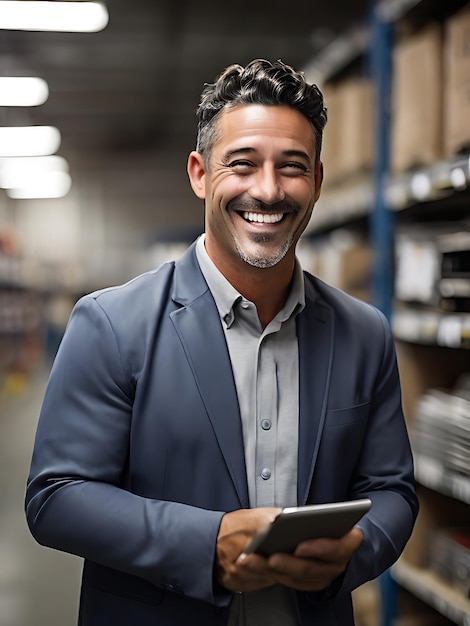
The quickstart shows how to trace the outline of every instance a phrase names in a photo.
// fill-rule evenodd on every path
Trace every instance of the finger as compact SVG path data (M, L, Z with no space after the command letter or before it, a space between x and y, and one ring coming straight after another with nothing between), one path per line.
M350 550L339 542L338 540L330 539L316 539L302 542L298 545L294 553L295 558L312 559L325 562L334 562L343 559L345 555L350 555Z
M271 556L268 563L271 570L275 576L277 583L302 591L319 591L324 589L330 585L336 578L342 574L345 568L345 564L341 563L322 561L311 559L302 559L293 557L289 555L282 555L280 554Z
M340 539L333 539L325 538L307 541L300 543L296 549L294 555L303 558L312 558L326 561L341 562L348 561L352 555L361 545L363 538L362 531L358 528L354 528Z
M262 588L274 585L275 581L273 574L268 568L266 559L252 555L247 556L240 556L234 564L224 572L223 584L228 589L234 591L248 591Z

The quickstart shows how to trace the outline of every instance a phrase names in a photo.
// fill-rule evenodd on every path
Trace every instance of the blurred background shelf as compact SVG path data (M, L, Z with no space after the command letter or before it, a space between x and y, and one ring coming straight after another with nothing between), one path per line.
M454 623L460 626L470 626L470 600L466 599L463 594L447 583L431 571L411 565L403 560L401 560L392 567L392 573L395 580L401 585Z
M392 317L392 328L396 338L407 342L455 348L470 348L470 313L462 313L449 314L441 311L410 310L395 310Z
M416 478L419 483L433 490L460 501L470 504L470 478L450 471L445 468L434 459L415 453L414 457Z

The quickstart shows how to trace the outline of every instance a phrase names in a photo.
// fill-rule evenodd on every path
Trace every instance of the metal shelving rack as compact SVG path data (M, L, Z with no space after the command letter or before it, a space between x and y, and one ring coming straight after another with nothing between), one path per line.
M470 189L470 161L467 155L446 160L401 176L391 176L389 168L391 117L392 62L394 43L395 24L425 0L378 0L373 8L367 25L354 28L333 42L304 69L307 79L322 85L360 57L367 55L376 98L375 141L376 165L371 177L357 180L347 189L337 194L330 191L321 198L316 209L315 219L306 234L313 234L342 226L359 217L367 219L371 244L375 258L372 289L373 302L388 316L397 337L406 341L451 347L439 340L439 328L448 322L449 316L434 316L430 327L429 315L411 311L396 314L392 312L393 294L393 250L395 222L398 213L416 204L437 200ZM381 597L381 626L392 626L397 615L398 601L398 584L456 623L470 626L470 602L450 593L448 587L429 572L420 570L400 560L394 567L379 578ZM439 484L431 484L430 489L462 499L457 495L464 492L468 498L468 480L463 483L455 477L441 477ZM457 348L466 347L470 337L470 315L464 314L459 317L462 327ZM417 460L417 479L425 486L429 481L429 466L423 469L426 460Z

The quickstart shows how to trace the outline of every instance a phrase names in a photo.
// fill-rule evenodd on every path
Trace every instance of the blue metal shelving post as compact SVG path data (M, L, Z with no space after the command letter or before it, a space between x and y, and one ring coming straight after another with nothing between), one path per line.
M390 320L392 309L393 285L393 216L386 203L385 190L385 183L389 170L390 147L392 69L393 25L381 15L380 7L377 3L372 11L370 49L370 66L375 94L375 140L374 205L370 214L370 226L371 240L374 253L374 262L372 278L372 290L373 302ZM381 607L381 626L391 626L397 614L397 587L388 570L379 579Z
M375 89L375 149L374 190L374 205L370 215L370 225L371 239L374 252L374 264L372 280L372 292L374 304L390 319L393 288L393 216L387 205L385 195L385 181L389 171L391 110L392 66L393 25L381 15L380 6L376 5L372 12L372 18L370 48L370 60L371 74Z

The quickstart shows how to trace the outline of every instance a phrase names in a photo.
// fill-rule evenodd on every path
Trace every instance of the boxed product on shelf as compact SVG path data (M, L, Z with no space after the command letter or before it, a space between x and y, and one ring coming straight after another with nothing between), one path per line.
M435 467L460 476L470 477L470 374L461 376L453 390L437 389L429 389L417 400L411 436L414 452L421 456L432 460Z
M325 101L330 121L325 128L322 158L329 183L362 171L371 171L374 160L374 112L373 89L371 80L362 76L354 76L342 80L337 83L326 85L323 89Z
M334 84L328 84L322 87L324 98L324 102L327 109L328 117L328 121L325 128L323 137L322 146L321 159L323 163L326 176L326 180L332 183L338 179L337 158L339 147L340 138L336 121L339 117L339 98L338 91Z
M431 538L429 553L429 567L439 575L447 580L469 597L470 591L470 527L450 529L442 529L435 532Z
M468 312L470 311L470 232L460 231L450 234L441 236L438 241L439 249L441 256L441 271L439 285L439 290L441 307L446 310Z
M396 268L395 277L395 295L397 299L406 302L416 302L426 304L434 303L437 297L436 288L436 283L439 270L439 257L434 238L423 235L422 231L406 231L397 233L395 245Z
M370 286L370 279L373 253L370 244L365 238L350 232L346 229L339 229L322 238L315 240L311 245L304 241L301 249L305 259L307 254L306 246L308 246L308 260L302 261L303 265L324 281L343 290L353 296L366 301L371 301Z
M439 23L431 23L418 32L399 41L394 52L394 72L392 97L391 169L396 173L404 172L417 166L426 165L434 162L442 157L442 29Z
M338 88L340 115L338 121L338 132L341 142L336 156L338 169L341 176L347 176L360 171L368 171L372 169L374 158L374 113L373 90L371 81L363 77L354 77L343 81Z
M444 147L446 156L450 157L462 151L470 151L470 15L470 2L463 9L452 16L446 21L445 28L444 59L444 125Z
M448 312L470 313L470 233L467 223L452 225L438 223L431 226L408 229L397 234L395 247L396 259L395 294L398 300L424 304Z

